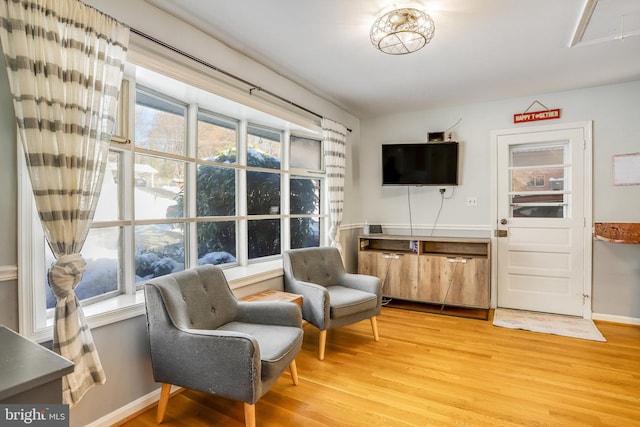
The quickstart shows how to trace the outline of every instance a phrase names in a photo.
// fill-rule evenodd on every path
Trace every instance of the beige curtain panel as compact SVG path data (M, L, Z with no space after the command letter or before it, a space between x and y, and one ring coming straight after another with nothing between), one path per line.
M128 27L77 0L0 0L0 39L7 66L20 139L24 150L36 204L47 239L56 259L49 272L49 282L56 299L54 335L54 350L75 363L74 372L63 378L63 401L74 406L94 384L105 382L106 378L89 329L74 291L75 286L80 282L86 264L80 253L91 224L102 184L111 135L114 125L129 37Z
M343 125L329 119L323 118L321 122L322 131L324 146L324 157L328 188L330 220L329 237L331 241L331 246L337 247L342 255L342 248L339 239L339 228L342 221L344 202L344 187L346 163L346 144L347 128Z

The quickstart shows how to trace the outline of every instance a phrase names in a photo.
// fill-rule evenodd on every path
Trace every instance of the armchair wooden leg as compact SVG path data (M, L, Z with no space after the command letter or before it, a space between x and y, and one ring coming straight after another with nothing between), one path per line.
M171 384L163 383L162 385L160 397L158 405L157 412L156 420L157 424L161 424L164 419L170 395L171 388Z
M379 337L377 325L377 321L376 316L374 316L370 318L370 320L374 336L374 341L379 341Z
M319 340L319 359L324 361L326 341L327 331L328 330L322 330L320 331Z
M290 363L289 370L290 368L290 373L292 377L292 380L294 385L298 385L298 380L297 367L295 359Z
M255 427L256 425L255 408L255 404L250 404L245 402L244 405L245 427Z

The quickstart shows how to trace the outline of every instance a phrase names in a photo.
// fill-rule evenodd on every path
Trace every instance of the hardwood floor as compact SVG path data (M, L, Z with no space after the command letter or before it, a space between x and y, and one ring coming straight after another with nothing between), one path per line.
M604 343L495 327L488 321L431 314L385 307L378 319L380 342L374 342L369 321L328 332L325 361L318 361L318 330L308 324L305 328L304 346L297 359L299 386L293 386L288 370L256 405L257 426L617 426L640 426L640 327L600 322L595 322L608 342ZM243 403L188 390L170 398L164 426L244 426ZM128 427L155 425L155 406L120 425Z

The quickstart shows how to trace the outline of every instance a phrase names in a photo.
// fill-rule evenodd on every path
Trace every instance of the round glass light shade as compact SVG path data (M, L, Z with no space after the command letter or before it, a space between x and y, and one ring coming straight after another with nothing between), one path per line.
M388 54L399 55L411 53L420 49L430 42L434 35L435 27L433 20L429 15L422 11L411 8L404 8L391 11L378 18L374 23L371 29L370 36L372 44L381 51Z

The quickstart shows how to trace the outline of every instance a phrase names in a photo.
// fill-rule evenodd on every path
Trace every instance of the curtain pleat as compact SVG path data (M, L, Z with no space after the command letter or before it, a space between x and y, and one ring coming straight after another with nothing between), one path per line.
M346 142L347 130L345 126L329 119L323 118L321 124L324 146L324 157L327 180L329 201L329 216L330 220L329 235L331 246L336 247L342 254L342 248L339 239L340 226L342 221L344 202L344 187L346 163Z
M55 311L54 350L75 363L74 371L63 378L63 401L74 406L94 384L105 382L106 378L90 332L74 289L81 279L86 265L80 253L90 227L98 200L107 161L109 142L114 126L129 37L129 28L110 17L77 0L0 0L0 39L7 66L20 140L23 147L36 204L47 240L56 258L49 271L50 286L57 300Z

